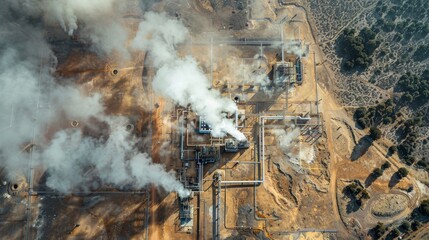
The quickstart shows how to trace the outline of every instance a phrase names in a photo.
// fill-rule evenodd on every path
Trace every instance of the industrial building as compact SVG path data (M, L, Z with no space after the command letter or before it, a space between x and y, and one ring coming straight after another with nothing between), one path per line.
M201 134L207 134L211 133L212 130L210 125L205 121L204 116L200 116L199 118L198 125L198 132Z
M179 198L179 225L180 231L191 233L193 228L194 223L193 222L194 207L190 202L191 198Z
M296 82L296 69L294 66L293 62L277 62L274 66L274 84L279 85L287 83L292 84Z
M319 116L316 102L307 101L297 104L288 104L289 93L294 87L303 84L304 76L303 60L301 56L288 55L281 51L282 59L270 64L266 61L267 69L264 73L271 83L269 85L275 90L271 96L266 94L262 86L240 82L235 83L218 81L224 97L228 97L236 103L238 110L231 114L226 114L227 118L233 121L236 128L246 135L247 141L239 141L229 136L221 138L211 136L212 126L206 121L205 117L192 112L191 107L185 108L177 107L173 116L180 128L178 133L180 158L183 162L179 170L180 180L186 187L198 195L192 199L178 199L179 205L179 226L187 231L194 231L196 226L201 235L211 231L213 239L220 239L221 222L225 221L227 206L222 206L223 198L221 193L230 187L250 188L256 193L257 187L264 183L266 170L270 168L270 159L266 153L267 135L271 139L270 129L292 128L296 127L301 129L299 141L305 141L306 146L313 144L321 135ZM259 51L258 56L273 56L273 52L278 54L278 46L271 48L270 42L244 39L243 41L231 41L231 44L238 45L243 44L243 48L253 51ZM208 217L208 207L205 201L210 201L212 216ZM237 168L245 169L249 174L239 174ZM208 227L207 217L211 219L212 228ZM199 206L198 211L194 212L192 206ZM217 42L213 40L209 42L214 47ZM262 52L265 45L267 53ZM271 68L272 76L268 75ZM220 41L219 46L224 43L224 41ZM207 191L210 187L214 191ZM255 203L254 209L258 208Z

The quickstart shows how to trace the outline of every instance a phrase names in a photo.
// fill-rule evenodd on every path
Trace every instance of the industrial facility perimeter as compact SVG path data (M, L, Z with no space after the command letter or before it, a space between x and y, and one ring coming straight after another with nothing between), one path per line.
M403 178L371 178L374 167L388 163L387 173L394 174L403 164L385 153L386 145L372 141L366 146L366 132L355 125L348 107L339 105L331 93L335 91L335 74L321 47L308 1L260 0L167 0L163 1L113 0L86 2L66 0L64 5L47 0L34 5L8 1L4 11L0 10L6 40L0 40L0 48L8 53L0 57L2 93L5 97L0 105L0 236L6 239L325 239L369 239L373 228L379 223L397 224L411 214L429 190L423 183L409 176L428 177L416 171ZM349 196L346 190L351 186L360 189L359 198Z

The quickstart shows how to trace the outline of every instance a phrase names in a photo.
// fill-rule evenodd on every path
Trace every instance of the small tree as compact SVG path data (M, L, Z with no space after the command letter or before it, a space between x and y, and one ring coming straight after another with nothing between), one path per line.
M422 225L422 223L416 220L414 220L411 225L412 230L415 231L419 229Z
M356 122L358 125L364 129L366 128L368 124L368 120L364 117L363 118L359 118Z
M366 109L364 107L360 107L358 108L357 108L354 114L355 119L359 119L365 116L366 114Z
M363 190L360 186L353 182L354 183L349 184L351 185L346 186L346 191L351 194L355 196L361 192Z
M383 172L380 168L375 168L373 172L374 177L378 178L378 177L382 176Z
M390 117L386 117L388 116L384 117L383 118L383 123L387 125L388 124L392 123L393 121L394 120Z
M374 140L376 140L380 139L382 134L380 130L376 127L371 127L369 133L369 137Z
M388 152L391 154L395 154L393 153L397 152L397 146L393 145L388 148Z
M409 223L406 219L401 225L401 226L406 232L410 232L411 230L411 226L410 221Z
M369 199L370 197L370 196L366 189L364 189L361 193L361 198L364 199Z
M379 222L378 222L376 226L373 228L374 234L375 239L378 239L382 237L386 231L386 228L383 223Z
M398 172L399 177L402 178L406 177L408 174L408 170L406 168L402 167L400 169L399 167L397 174Z
M427 161L423 159L417 162L417 166L421 168L425 168L429 166L427 162L425 162Z
M419 211L424 215L429 216L429 200L423 200L419 208Z
M408 92L404 94L401 96L401 101L405 102L406 103L411 103L409 102L413 101L413 96L409 93Z
M382 164L381 169L384 170L390 168L391 164L387 161L386 161Z
M399 236L400 235L400 231L396 228L391 231L392 237L394 237L394 238Z

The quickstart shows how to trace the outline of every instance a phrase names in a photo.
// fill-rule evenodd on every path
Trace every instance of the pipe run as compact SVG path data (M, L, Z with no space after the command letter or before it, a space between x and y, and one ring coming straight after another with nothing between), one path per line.
M220 183L225 185L228 184L260 184L264 183L265 179L265 142L264 138L265 134L265 120L308 120L312 119L309 117L293 116L289 116L279 115L277 116L260 116L259 119L260 132L259 137L259 142L258 151L259 149L258 161L261 170L260 179L256 180L230 180L220 181Z

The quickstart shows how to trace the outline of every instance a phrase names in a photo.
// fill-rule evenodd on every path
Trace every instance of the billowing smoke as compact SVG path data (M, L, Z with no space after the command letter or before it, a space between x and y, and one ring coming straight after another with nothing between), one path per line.
M110 53L114 50L118 51L123 57L128 57L128 53L125 47L126 42L128 38L128 33L122 25L119 13L123 2L119 0L29 0L7 0L14 9L19 9L20 13L33 16L41 17L46 24L54 25L59 24L70 36L75 34L79 29L79 36L90 40L95 48L105 53Z
M71 86L59 85L50 74L51 68L50 62L55 63L54 58L39 29L28 25L18 20L11 21L13 12L8 11L7 5L0 12L0 31L2 35L0 42L0 70L0 113L2 117L0 124L0 158L2 163L14 170L21 170L26 164L26 158L22 159L21 148L33 140L33 136L41 136L48 125L60 118L78 118L82 120L88 119L92 115L100 113L102 109L99 101L101 96L97 95L84 97L79 90Z
M226 113L233 113L238 109L233 101L227 98L222 97L219 92L211 88L211 84L202 71L198 66L197 62L190 56L183 58L179 57L175 49L176 45L185 41L188 34L187 30L182 23L176 20L170 19L165 15L150 12L145 15L145 20L140 24L138 33L132 44L133 48L149 51L153 59L154 65L158 70L153 81L153 87L156 92L165 97L170 98L180 105L183 106L191 105L193 110L198 114L204 116L205 120L210 124L213 130L212 135L218 137L224 136L226 132L239 140L246 140L245 136L234 127L233 121L226 118Z
M94 175L98 177L99 181L104 184L109 184L120 187L123 186L130 186L142 188L151 183L155 183L168 191L177 191L179 195L183 197L188 195L189 191L185 189L181 183L177 181L174 172L167 172L163 166L159 164L153 164L148 154L144 153L135 154L139 151L135 147L138 141L128 134L125 128L125 124L119 124L116 118L115 122L110 123L112 130L107 140L90 138L83 136L81 131L76 130L62 131L58 132L50 143L38 157L42 160L44 165L50 169L50 174L47 180L47 186L65 193L69 192L79 186L85 190L85 186L96 187L91 185L94 181ZM58 179L64 179L59 182Z
M152 182L168 191L177 191L182 197L190 193L176 180L173 172L166 172L163 165L153 164L148 154L140 153L136 147L138 140L133 138L122 126L126 125L121 117L105 116L101 94L84 95L78 87L69 81L54 78L52 74L56 61L43 35L44 30L41 18L48 22L54 19L58 20L67 32L74 34L81 20L86 31L94 37L101 33L96 30L103 19L109 17L115 1L111 0L82 1L23 0L19 1L6 1L0 10L0 31L3 35L0 39L0 85L0 163L12 176L16 173L26 173L29 165L28 143L35 142L32 164L36 167L47 167L47 185L60 192L67 193L75 189L88 190L99 187L104 184L110 184L117 187L141 188ZM80 128L58 130L56 122L66 122L74 119L89 123L95 118L100 122L108 122L107 136L97 137L85 135ZM124 46L121 40L108 43L101 39L97 41L92 42L105 50L117 49ZM117 32L111 30L105 38L116 37Z
M222 97L218 91L210 89L210 85L203 73L198 67L194 59L187 57L184 59L177 59L161 67L158 71L153 81L154 90L160 93L165 97L169 97L173 99L182 106L186 106L190 103L193 110L200 115L204 116L205 120L213 127L212 135L217 136L224 136L225 132L230 134L239 140L245 140L244 135L235 128L232 120L226 119L223 112L233 113L238 109L232 100Z

